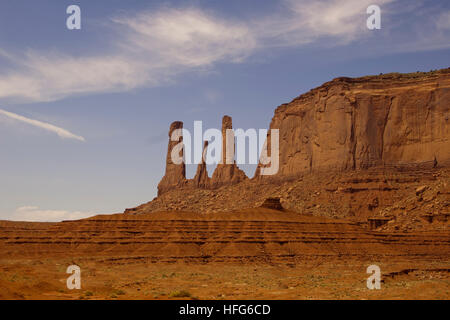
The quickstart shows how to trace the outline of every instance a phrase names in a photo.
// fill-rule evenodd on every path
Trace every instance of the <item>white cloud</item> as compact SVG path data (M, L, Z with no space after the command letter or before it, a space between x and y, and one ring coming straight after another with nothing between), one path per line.
M87 218L96 215L95 213L91 212L70 211L62 210L42 210L35 206L24 206L16 209L14 213L7 220L16 221L43 222L57 222L65 220L75 220Z
M296 46L314 42L325 37L332 37L335 45L340 45L348 43L362 36L367 32L366 25L366 10L369 5L373 4L373 0L319 0L315 1L295 0L284 0L287 10L280 14L263 19L257 24L256 29L261 41L267 46ZM396 0L378 0L377 5L382 6Z
M126 91L141 87L160 86L171 82L180 73L191 70L208 70L219 62L236 63L244 61L254 53L274 47L295 47L318 42L329 46L344 45L368 36L366 7L373 4L373 0L282 0L279 10L263 16L240 20L224 18L217 14L197 8L164 8L132 15L124 15L112 18L112 27L104 32L114 32L114 43L107 51L100 54L74 57L67 54L30 51L23 55L10 53L0 49L0 56L10 61L14 68L8 72L0 72L0 99L16 102L37 102L58 100L72 95ZM376 41L386 41L386 51L408 51L449 47L448 32L424 39L419 29L406 36L402 34L389 40L392 33L386 32L384 40L380 33ZM382 7L382 28L386 30L385 18L400 13L410 1L390 0L377 0L376 4ZM438 30L445 30L449 25L448 15L442 15L437 24L423 26L423 22L407 15L399 17L408 23L412 21L429 35ZM389 25L399 26L403 20L396 20ZM441 5L437 4L432 7L437 11Z
M114 25L119 26L114 49L102 55L81 57L73 57L65 54L30 51L20 58L0 49L0 55L14 64L16 68L12 72L0 74L0 99L12 100L14 102L37 102L58 100L71 95L105 92L118 92L146 86L155 86L167 83L176 75L189 69L209 67L215 63L223 61L240 62L254 51L255 41L247 27L236 22L225 20L197 9L165 9L155 13L148 12L133 16L124 16L112 19Z
M239 62L253 52L256 45L256 40L247 25L241 22L223 19L213 14L209 14L199 9L191 8L182 10L178 9L165 9L154 13L148 12L130 17L114 18L114 22L126 27L124 45L128 48L133 48L134 52L140 51L146 55L150 54L150 58L157 58L157 66L203 67L221 61Z
M117 56L87 57L73 57L61 54L47 54L30 52L17 64L18 71L0 76L0 98L14 98L26 101L51 101L60 99L70 95L109 91L125 91L142 85L151 81L142 65L137 61L125 57Z
M47 123L32 119L27 118L17 114L13 113L0 109L0 114L12 119L26 123L36 127L41 128L48 131L56 133L60 137L64 139L73 139L85 142L85 138L74 134L70 132L65 129Z

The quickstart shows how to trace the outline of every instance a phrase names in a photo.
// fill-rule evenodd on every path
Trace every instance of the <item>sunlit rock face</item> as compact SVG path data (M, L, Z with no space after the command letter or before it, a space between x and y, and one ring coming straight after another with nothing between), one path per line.
M422 164L437 165L448 165L450 161L450 68L435 72L410 74L393 74L355 78L337 78L277 108L270 126L271 129L279 129L280 141L280 167L277 176L286 176L318 171L337 171L367 168L377 166L402 166Z

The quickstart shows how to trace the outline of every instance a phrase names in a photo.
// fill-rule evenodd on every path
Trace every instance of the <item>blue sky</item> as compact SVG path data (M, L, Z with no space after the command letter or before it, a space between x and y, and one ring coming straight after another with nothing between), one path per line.
M114 213L151 200L156 194L156 186L163 174L169 124L175 120L182 120L189 130L195 120L202 120L204 128L220 128L221 116L232 115L234 128L267 128L277 106L337 76L358 76L391 72L413 72L449 67L450 41L450 1L364 0L282 1L184 1L98 0L94 1L16 0L0 3L0 208L0 219L53 221L83 217L99 213ZM66 8L72 4L81 6L82 30L68 30ZM368 30L366 9L372 3L381 7L381 30ZM189 167L187 177L193 176L195 168Z

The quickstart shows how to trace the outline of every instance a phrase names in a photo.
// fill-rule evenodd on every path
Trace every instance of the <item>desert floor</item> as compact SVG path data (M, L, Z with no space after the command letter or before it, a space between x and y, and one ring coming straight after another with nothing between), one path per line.
M390 233L368 230L365 226L346 220L321 218L263 209L242 212L212 215L165 213L134 216L121 214L95 217L83 220L57 223L27 223L0 221L0 299L450 299L450 238L447 231L406 233ZM369 290L365 284L369 276L366 272L369 265L378 265L381 270L381 290ZM68 290L66 268L75 264L81 268L81 289Z
M347 261L334 258L330 260L317 258L287 265L247 264L178 264L140 263L117 265L81 259L77 261L42 258L22 260L0 260L0 298L5 299L450 299L450 279L447 261L422 261L413 263L399 260L395 261ZM383 276L380 290L369 290L366 286L366 280L370 275L365 273L369 264L377 264L381 269ZM81 290L69 290L66 286L66 280L70 275L65 273L67 265L75 264L81 267Z

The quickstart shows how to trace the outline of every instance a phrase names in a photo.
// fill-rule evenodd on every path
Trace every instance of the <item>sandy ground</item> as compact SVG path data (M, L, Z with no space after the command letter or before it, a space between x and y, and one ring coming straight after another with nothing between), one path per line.
M0 260L0 299L180 299L450 299L450 275L448 261L417 261L413 263L405 261L373 261L363 260L349 261L337 259L327 260L318 258L289 265L245 264L166 264L142 263L118 265L83 259L77 261L48 259ZM369 264L377 264L381 269L383 276L380 290L368 290L366 284L367 277L366 269ZM67 290L66 280L69 275L65 273L67 266L76 263L81 269L81 289ZM398 275L388 275L399 271ZM404 270L411 270L407 275Z

